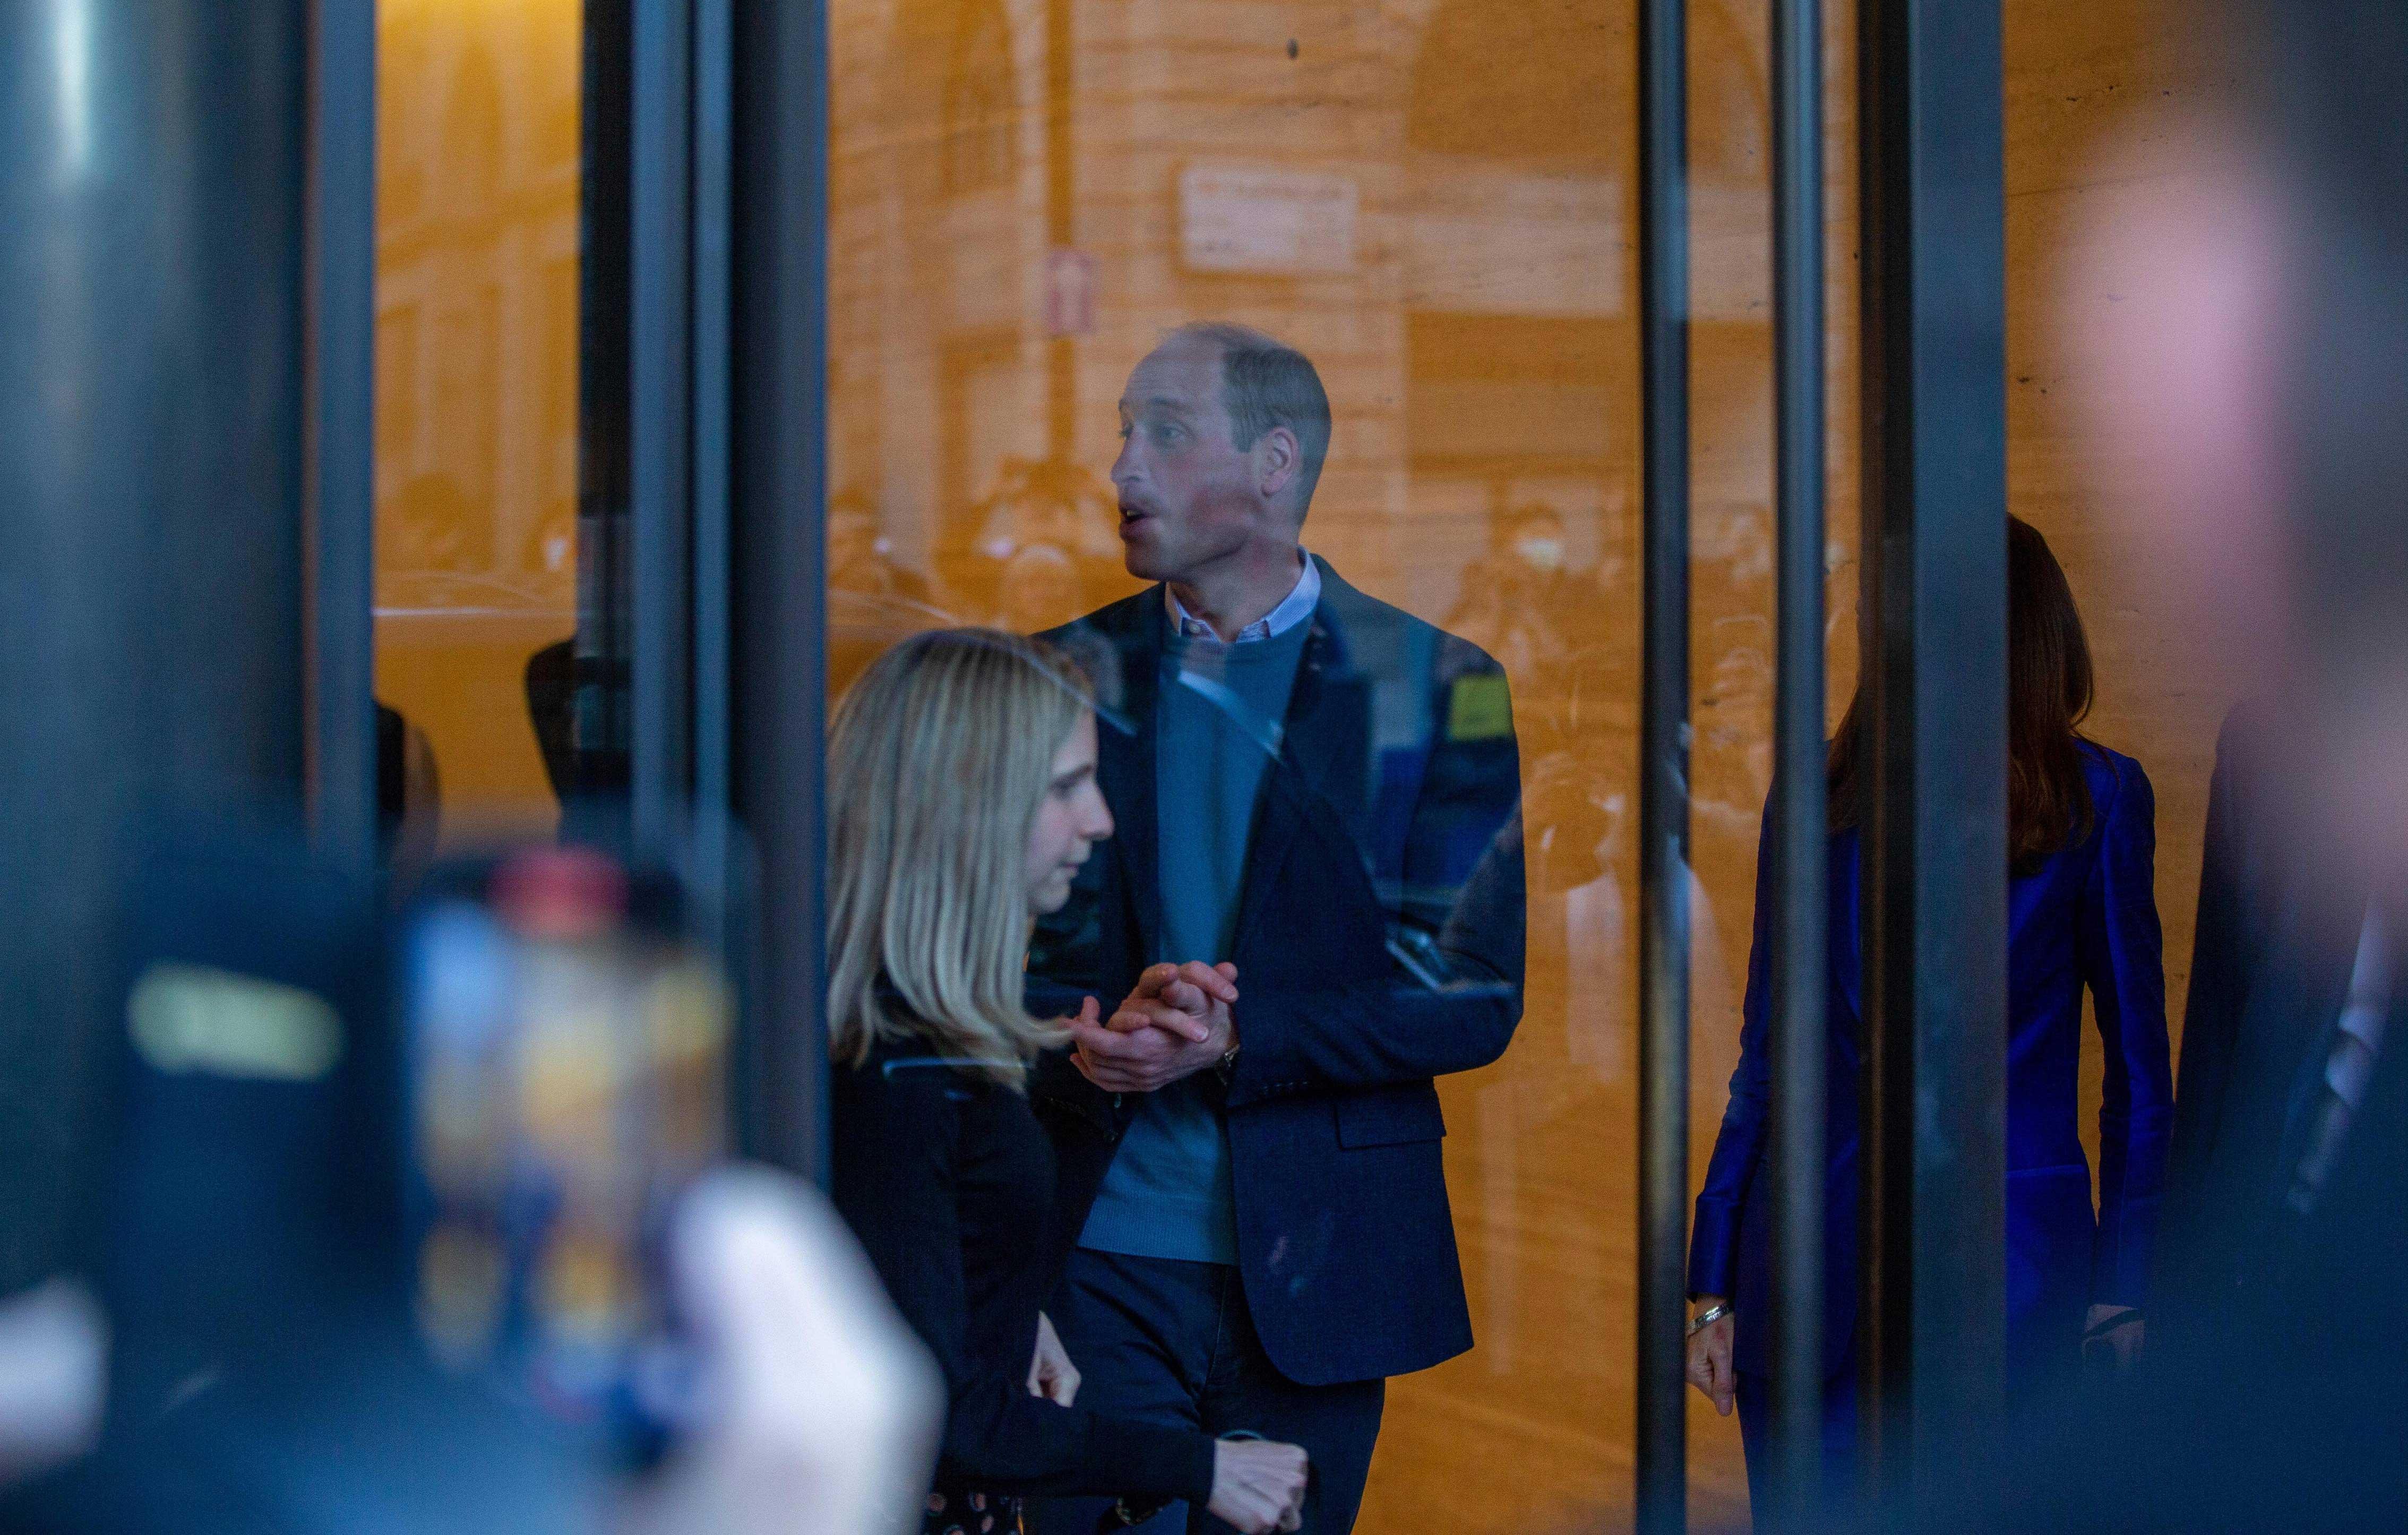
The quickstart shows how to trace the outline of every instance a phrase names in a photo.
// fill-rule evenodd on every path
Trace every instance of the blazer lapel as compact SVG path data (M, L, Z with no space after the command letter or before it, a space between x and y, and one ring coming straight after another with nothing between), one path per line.
M1245 950L1290 851L1306 827L1312 802L1327 795L1333 776L1348 771L1349 721L1342 710L1326 709L1331 668L1343 662L1344 651L1326 595L1336 578L1324 565L1324 600L1315 610L1283 721L1278 757L1265 775L1255 807L1232 944L1232 956Z
M1303 790L1338 798L1339 779L1357 768L1350 759L1357 744L1351 738L1355 723L1343 709L1326 707L1337 701L1331 670L1344 664L1345 651L1326 605L1316 610L1298 667L1282 733L1279 758L1268 779L1278 788L1292 793Z

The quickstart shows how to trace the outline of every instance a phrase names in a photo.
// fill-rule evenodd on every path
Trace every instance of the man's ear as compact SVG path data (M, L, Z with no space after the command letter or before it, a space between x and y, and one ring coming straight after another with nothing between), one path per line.
M1300 445L1294 432L1284 425L1273 425L1264 432L1255 446L1258 491L1268 500L1279 500L1296 484L1301 464Z

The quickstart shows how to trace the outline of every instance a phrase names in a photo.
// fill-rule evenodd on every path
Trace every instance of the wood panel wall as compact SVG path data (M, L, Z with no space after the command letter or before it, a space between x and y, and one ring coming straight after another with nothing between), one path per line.
M1059 432L1047 416L1046 0L836 0L830 386L844 567L876 593L910 592L960 619L1049 623L1125 589L1095 490L1111 460L1113 396L1161 327L1195 318L1239 318L1294 338L1320 360L1338 411L1336 444L1307 538L1368 589L1489 644L1513 670L1535 851L1529 1015L1502 1063L1445 1083L1450 1181L1480 1346L1468 1357L1395 1385L1362 1527L1373 1535L1621 1528L1628 1523L1633 1271L1637 394L1634 0L1071 0L1076 248L1094 263L1095 323L1070 339L1077 407L1060 475L1028 479ZM564 371L572 361L574 251L551 237L573 212L574 93L503 91L497 120L458 83L523 57L560 63L577 7L541 7L542 48L490 50L503 9L392 5L380 480L393 626L380 657L383 679L428 726L453 794L511 799L536 784L514 668L567 610ZM2183 997L2214 730L2227 703L2113 537L2095 448L2080 441L2068 334L2118 297L2075 288L2071 258L2134 191L2101 151L2177 132L2203 85L2154 0L2006 0L2011 506L2050 537L2081 600L2099 664L2093 735L2140 758L2155 781L2170 1000ZM1763 0L1692 0L1692 127L1696 165L1696 857L1699 903L1693 1158L1701 1172L1732 1066L1769 748L1771 443L1766 33ZM1357 197L1353 254L1339 270L1213 275L1181 260L1177 178L1193 163L1296 168L1345 182ZM1828 0L1832 713L1853 685L1856 561L1853 7ZM1746 1521L1736 1427L1692 1399L1693 1510L1701 1528ZM405 495L473 437L453 419L499 423L508 450L438 509ZM1561 519L1565 574L1532 584L1507 546L1516 509L1538 503ZM508 365L469 391L428 389L417 369L484 346ZM489 184L504 194L428 225L408 194ZM422 578L507 574L523 614ZM473 317L503 295L498 332Z

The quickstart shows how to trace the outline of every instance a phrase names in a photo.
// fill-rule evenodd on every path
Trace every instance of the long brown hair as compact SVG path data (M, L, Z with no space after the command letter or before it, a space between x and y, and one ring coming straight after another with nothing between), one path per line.
M2029 874L2051 854L2088 835L2095 816L2079 750L2078 726L2094 702L2094 672L2084 626L2062 569L2039 530L2013 516L2008 519L2009 652L2008 849L2012 873ZM1828 803L1834 831L1858 824L1864 697L1861 682L1828 753Z

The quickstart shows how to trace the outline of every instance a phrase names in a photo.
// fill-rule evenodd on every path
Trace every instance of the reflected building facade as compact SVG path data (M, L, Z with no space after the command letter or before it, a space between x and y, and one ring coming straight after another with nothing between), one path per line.
M438 0L380 0L376 466L378 693L429 746L443 807L453 832L494 821L549 825L552 790L528 706L528 661L578 627L578 406L582 7L579 0L467 6Z

